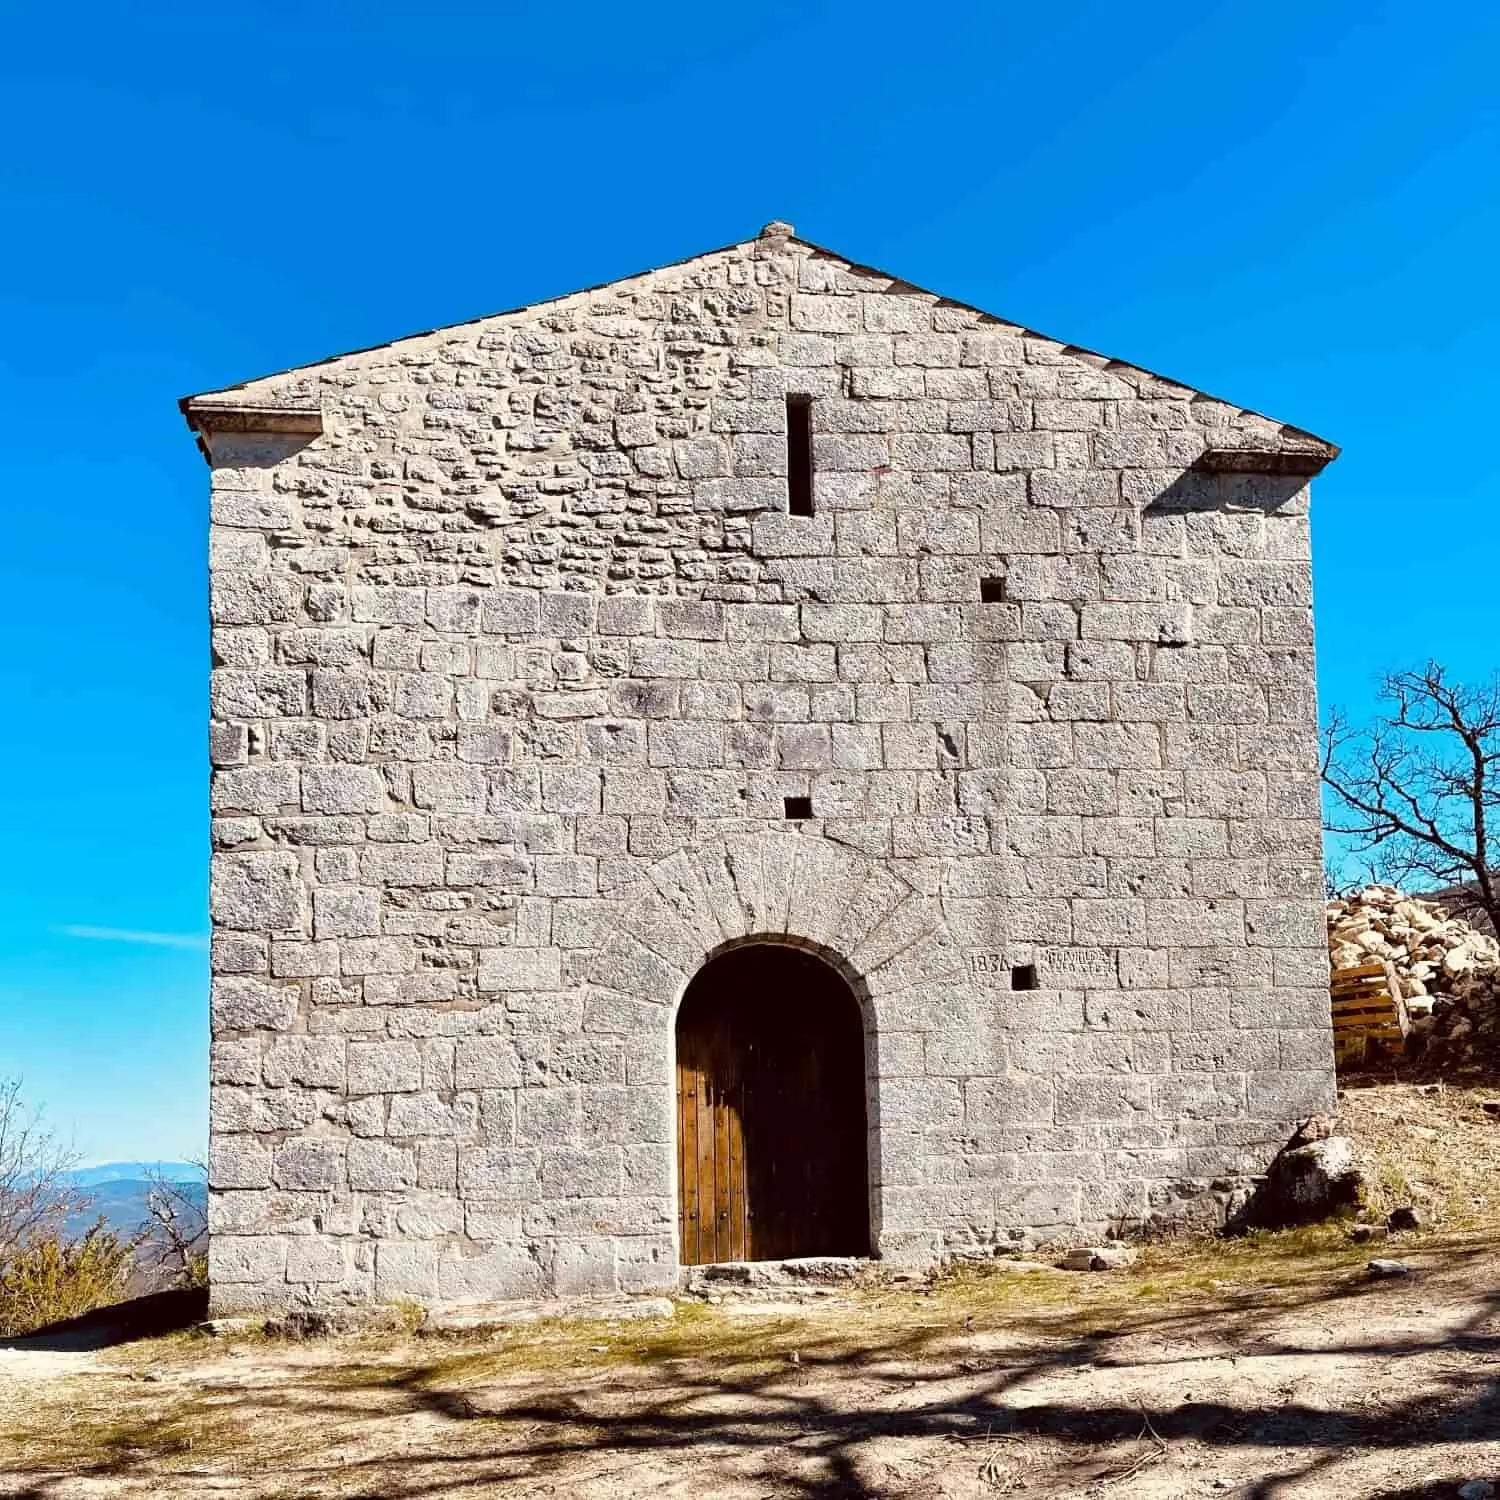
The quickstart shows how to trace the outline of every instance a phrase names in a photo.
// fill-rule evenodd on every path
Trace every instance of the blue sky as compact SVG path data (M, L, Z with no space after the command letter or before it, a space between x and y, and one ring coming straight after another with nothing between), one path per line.
M206 471L174 407L177 396L601 281L753 234L769 218L789 218L806 238L1047 332L1133 361L1333 438L1346 452L1314 490L1323 701L1366 712L1378 672L1435 656L1469 677L1495 669L1496 340L1495 247L1500 240L1500 9L1355 3L976 5L703 4L281 4L10 7L0 50L0 431L3 783L8 791L0 872L0 1060L87 1158L199 1154L206 1130Z

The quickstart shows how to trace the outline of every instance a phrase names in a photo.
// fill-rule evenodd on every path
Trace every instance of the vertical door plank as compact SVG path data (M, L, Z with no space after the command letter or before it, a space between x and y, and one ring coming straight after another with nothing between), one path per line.
M730 1186L730 1229L731 1251L735 1259L746 1260L753 1259L747 1221L747 1201L744 1164L743 1109L743 1079L736 1079L727 1116L728 1140L728 1162Z
M701 1266L697 1230L697 1089L700 1081L692 1056L684 1056L676 1066L676 1085L678 1089L678 1136L675 1141L682 1198L682 1259L687 1266Z
M676 1179L679 1225L679 1257L682 1264L690 1264L689 1217L684 1169L684 1102L686 1093L685 1068L679 1037L674 1069L674 1137L676 1145Z
M721 1073L716 1092L714 1114L715 1222L717 1255L722 1260L736 1259L731 1216L730 1159L729 1124L730 1100L725 1078Z
M722 1257L718 1254L715 1180L715 1136L713 1118L716 1101L718 1049L716 1036L709 1036L704 1047L705 1066L701 1069L696 1126L697 1149L696 1164L698 1183L700 1264L715 1263Z

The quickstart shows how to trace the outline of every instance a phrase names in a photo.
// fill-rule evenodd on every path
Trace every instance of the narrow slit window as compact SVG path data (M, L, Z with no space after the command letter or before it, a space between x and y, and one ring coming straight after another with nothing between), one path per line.
M784 799L784 813L787 820L804 820L811 819L813 815L812 802L809 796L789 796Z
M813 473L811 399L805 396L789 395L786 405L788 480L788 509L791 516L813 516Z
M986 576L979 579L980 602L993 603L1005 601L1005 580L1003 576Z
M1037 970L1035 964L1023 964L1013 966L1011 973L1011 989L1016 990L1034 990L1039 988Z

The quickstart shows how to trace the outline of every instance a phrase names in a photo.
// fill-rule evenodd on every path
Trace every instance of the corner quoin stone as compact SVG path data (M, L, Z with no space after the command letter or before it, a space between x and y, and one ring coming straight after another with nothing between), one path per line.
M753 240L616 283L187 400L183 407L211 466L213 1039L209 1274L217 1312L406 1297L433 1301L657 1290L677 1283L672 1016L683 989L712 952L758 938L825 953L857 984L865 1017L873 1250L901 1264L1214 1213L1332 1093L1322 926L1306 482L1337 450L1296 429L917 289L803 241L778 220ZM788 514L787 397L811 401L813 515Z

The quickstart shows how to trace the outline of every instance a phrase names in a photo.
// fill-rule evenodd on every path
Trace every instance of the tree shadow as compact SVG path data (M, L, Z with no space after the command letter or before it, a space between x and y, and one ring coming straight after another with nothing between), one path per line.
M546 1371L502 1352L441 1354L401 1368L345 1365L298 1371L294 1378L244 1390L235 1416L289 1492L409 1500L451 1492L503 1494L524 1483L585 1495L614 1475L670 1473L682 1493L707 1493L752 1476L759 1493L825 1499L905 1494L882 1477L878 1451L935 1453L975 1474L986 1460L1024 1466L1034 1493L1122 1483L1141 1468L1180 1453L1254 1452L1279 1466L1232 1491L1248 1500L1279 1500L1320 1479L1331 1493L1379 1494L1390 1500L1451 1494L1453 1484L1375 1491L1340 1472L1352 1456L1484 1443L1500 1432L1500 1290L1474 1300L1464 1321L1426 1333L1397 1332L1383 1313L1410 1318L1410 1299L1390 1304L1391 1285L1354 1276L1322 1281L1268 1308L1263 1299L1217 1307L1155 1307L1125 1314L1117 1327L1079 1328L1032 1310L983 1309L987 1327L975 1333L947 1306L942 1321L860 1341L843 1320L752 1329L718 1353L664 1342L643 1364ZM1369 1362L1373 1373L1397 1361L1442 1353L1419 1395L1380 1392L1375 1373L1353 1400L1330 1407L1261 1390L1256 1400L1173 1399L1165 1376L1203 1363L1271 1355L1290 1362L1287 1390L1295 1385L1297 1363L1332 1353ZM1364 1301L1370 1306L1351 1335L1330 1346L1279 1334L1267 1318ZM170 1479L154 1462L126 1448L68 1476ZM1492 1261L1494 1246L1475 1244L1446 1265ZM1061 1376L1081 1382L1064 1397L1037 1382ZM1097 1369L1115 1382L1091 1400L1089 1374ZM25 1491L34 1500L56 1500L50 1478ZM388 1427L376 1452L375 1427Z

